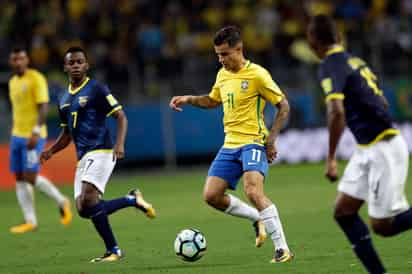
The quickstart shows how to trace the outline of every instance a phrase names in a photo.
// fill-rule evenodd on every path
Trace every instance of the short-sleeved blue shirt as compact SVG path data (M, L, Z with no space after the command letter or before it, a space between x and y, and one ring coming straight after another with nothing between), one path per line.
M106 118L118 110L122 108L118 102L113 96L107 86L101 84L94 80L87 78L83 84L74 90L68 89L61 99L59 106L59 113L62 127L68 127L71 136L76 147L77 157L79 160L88 152L100 149L113 149L113 144L109 130L106 124Z

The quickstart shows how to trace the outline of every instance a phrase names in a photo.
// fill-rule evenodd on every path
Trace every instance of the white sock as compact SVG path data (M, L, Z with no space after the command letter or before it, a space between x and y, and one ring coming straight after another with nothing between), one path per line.
M40 191L44 193L49 197L55 200L58 204L58 205L63 206L65 201L66 201L66 197L62 195L60 191L46 178L40 175L38 175L36 179L36 181L35 185Z
M37 220L34 205L34 197L33 188L31 184L23 181L17 181L16 184L16 194L18 202L23 212L24 219L26 223L31 223L37 225Z
M235 216L243 218L246 218L254 222L260 219L260 218L259 214L257 210L246 203L242 201L236 197L230 194L228 194L230 201L228 208L225 211L225 213Z
M276 206L273 204L271 205L260 212L260 216L265 226L265 228L267 232L271 237L276 249L280 249L281 248L285 250L289 250L285 237L282 226Z

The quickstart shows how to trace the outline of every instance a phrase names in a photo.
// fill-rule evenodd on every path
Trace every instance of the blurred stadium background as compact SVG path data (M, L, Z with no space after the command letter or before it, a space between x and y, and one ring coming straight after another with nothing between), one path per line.
M57 102L68 83L62 69L63 52L70 46L80 44L87 50L92 67L91 76L107 83L125 107L129 122L126 152L127 159L120 162L106 196L113 197L127 192L128 188L139 185L159 209L157 224L150 224L141 218L131 218L128 211L113 217L112 221L127 255L125 263L98 269L99 273L271 273L274 267L261 264L271 252L270 243L257 252L249 247L253 237L248 226L237 219L225 218L202 203L201 190L208 164L223 142L220 110L203 110L186 107L182 113L173 113L167 106L172 95L208 93L220 66L213 51L212 39L216 30L229 23L241 26L247 58L268 68L273 78L288 96L292 109L289 121L278 141L280 161L288 163L273 167L266 186L268 194L278 205L292 249L296 251L297 259L295 264L276 266L283 273L364 273L330 216L336 186L328 186L322 176L322 164L307 164L307 162L321 162L326 154L327 133L325 129L323 97L316 78L317 63L305 40L305 26L309 16L321 13L333 15L337 20L346 45L351 52L364 58L383 81L384 91L391 105L390 111L402 130L412 151L412 77L412 0L197 0L0 0L0 145L0 188L14 187L14 179L8 175L7 147L11 120L7 83L11 73L7 64L9 51L16 45L26 45L30 51L32 66L45 73L48 79L52 101L48 122L50 141L58 135ZM22 219L12 191L0 192L0 216L9 216L0 220L0 237L6 249L1 249L0 273L96 273L95 266L87 265L85 257L101 252L99 240L85 222L76 218L68 234L56 227L57 217L50 213L50 202L39 196L37 203L41 228L33 235L16 238L7 233L7 228ZM187 266L177 263L172 251L172 241L180 228L196 226L204 232L209 242L210 253L196 265ZM412 251L412 238L408 234L376 243L392 273L410 273L412 261L405 259ZM47 172L55 181L71 183L75 162L73 150L49 163ZM352 136L346 132L339 151L340 158L346 159L350 155L353 142ZM270 106L266 111L267 123L271 122L274 111ZM38 252L46 237L48 248ZM62 189L71 196L71 185ZM146 176L140 171L156 168ZM412 195L412 188L408 185L407 192Z
M196 94L208 93L220 66L213 51L212 39L216 30L226 24L236 24L242 28L247 57L269 69L274 79L287 94L292 106L291 117L284 132L291 134L280 143L280 159L288 162L319 161L325 154L323 143L326 139L325 132L316 130L324 125L324 110L323 97L316 78L316 61L305 40L305 26L309 15L321 13L332 14L337 20L345 41L350 51L364 58L383 80L385 93L391 104L391 112L399 123L407 122L412 116L412 81L410 77L412 50L412 0L353 0L341 1L309 0L305 1L291 0L240 0L236 1L170 0L52 0L12 1L2 0L0 4L0 123L1 127L0 142L7 143L10 114L7 97L7 83L10 73L7 62L9 50L16 44L24 44L29 48L33 66L46 73L49 82L53 105L48 122L50 137L54 139L59 132L55 105L59 96L67 86L67 80L62 70L62 54L69 45L80 44L87 49L92 67L91 75L107 83L126 108L130 123L127 145L127 162L169 167L174 168L181 163L203 162L211 159L223 140L220 111L205 111L188 108L182 113L174 114L167 107L167 103L172 95L191 93ZM318 140L317 149L309 153L303 149L314 140ZM412 140L409 126L404 126L408 140ZM268 108L266 118L272 117L274 109ZM352 144L352 137L348 135L343 143ZM340 155L345 159L351 151L347 150Z

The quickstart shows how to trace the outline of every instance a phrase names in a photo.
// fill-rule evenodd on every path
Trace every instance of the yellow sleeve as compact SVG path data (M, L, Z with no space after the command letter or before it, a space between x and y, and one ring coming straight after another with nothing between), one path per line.
M35 102L38 104L44 103L48 103L49 99L48 86L46 78L41 74L39 73L35 73L37 74L33 74L33 92L35 96Z
M278 86L273 80L271 76L267 71L263 69L259 73L257 77L258 83L258 91L261 96L272 104L275 105L279 103L284 97L284 95Z
M220 102L221 102L220 91L219 87L215 84L212 88L212 89L208 96L215 101Z
M213 86L211 91L208 96L215 101L220 102L222 102L220 92L219 83L218 85L219 79L219 72L216 78L215 84Z

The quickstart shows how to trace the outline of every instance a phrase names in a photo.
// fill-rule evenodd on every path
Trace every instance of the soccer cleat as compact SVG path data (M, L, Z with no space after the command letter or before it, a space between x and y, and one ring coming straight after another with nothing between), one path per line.
M256 239L255 244L257 248L261 247L264 243L267 237L267 234L264 226L263 221L259 220L257 222L256 220L253 224L255 231L256 235Z
M156 217L156 213L154 207L149 203L145 201L142 194L140 190L136 189L134 189L129 192L129 195L131 195L135 196L136 200L136 208L137 208L146 214L146 216L150 218L154 218Z
M294 254L289 251L290 250L285 250L281 248L280 249L276 249L274 257L270 262L271 263L282 263L291 261L294 257Z
M21 234L29 232L32 232L36 230L37 229L37 225L30 223L25 223L18 225L10 228L10 232L14 234Z
M66 225L70 224L72 222L73 216L72 212L71 211L71 204L69 200L68 199L64 202L63 206L59 207L60 214L61 216L60 220L61 224Z
M117 261L123 258L123 255L120 249L117 249L116 252L108 251L102 256L100 257L95 258L89 261L92 263L108 262L112 262Z

